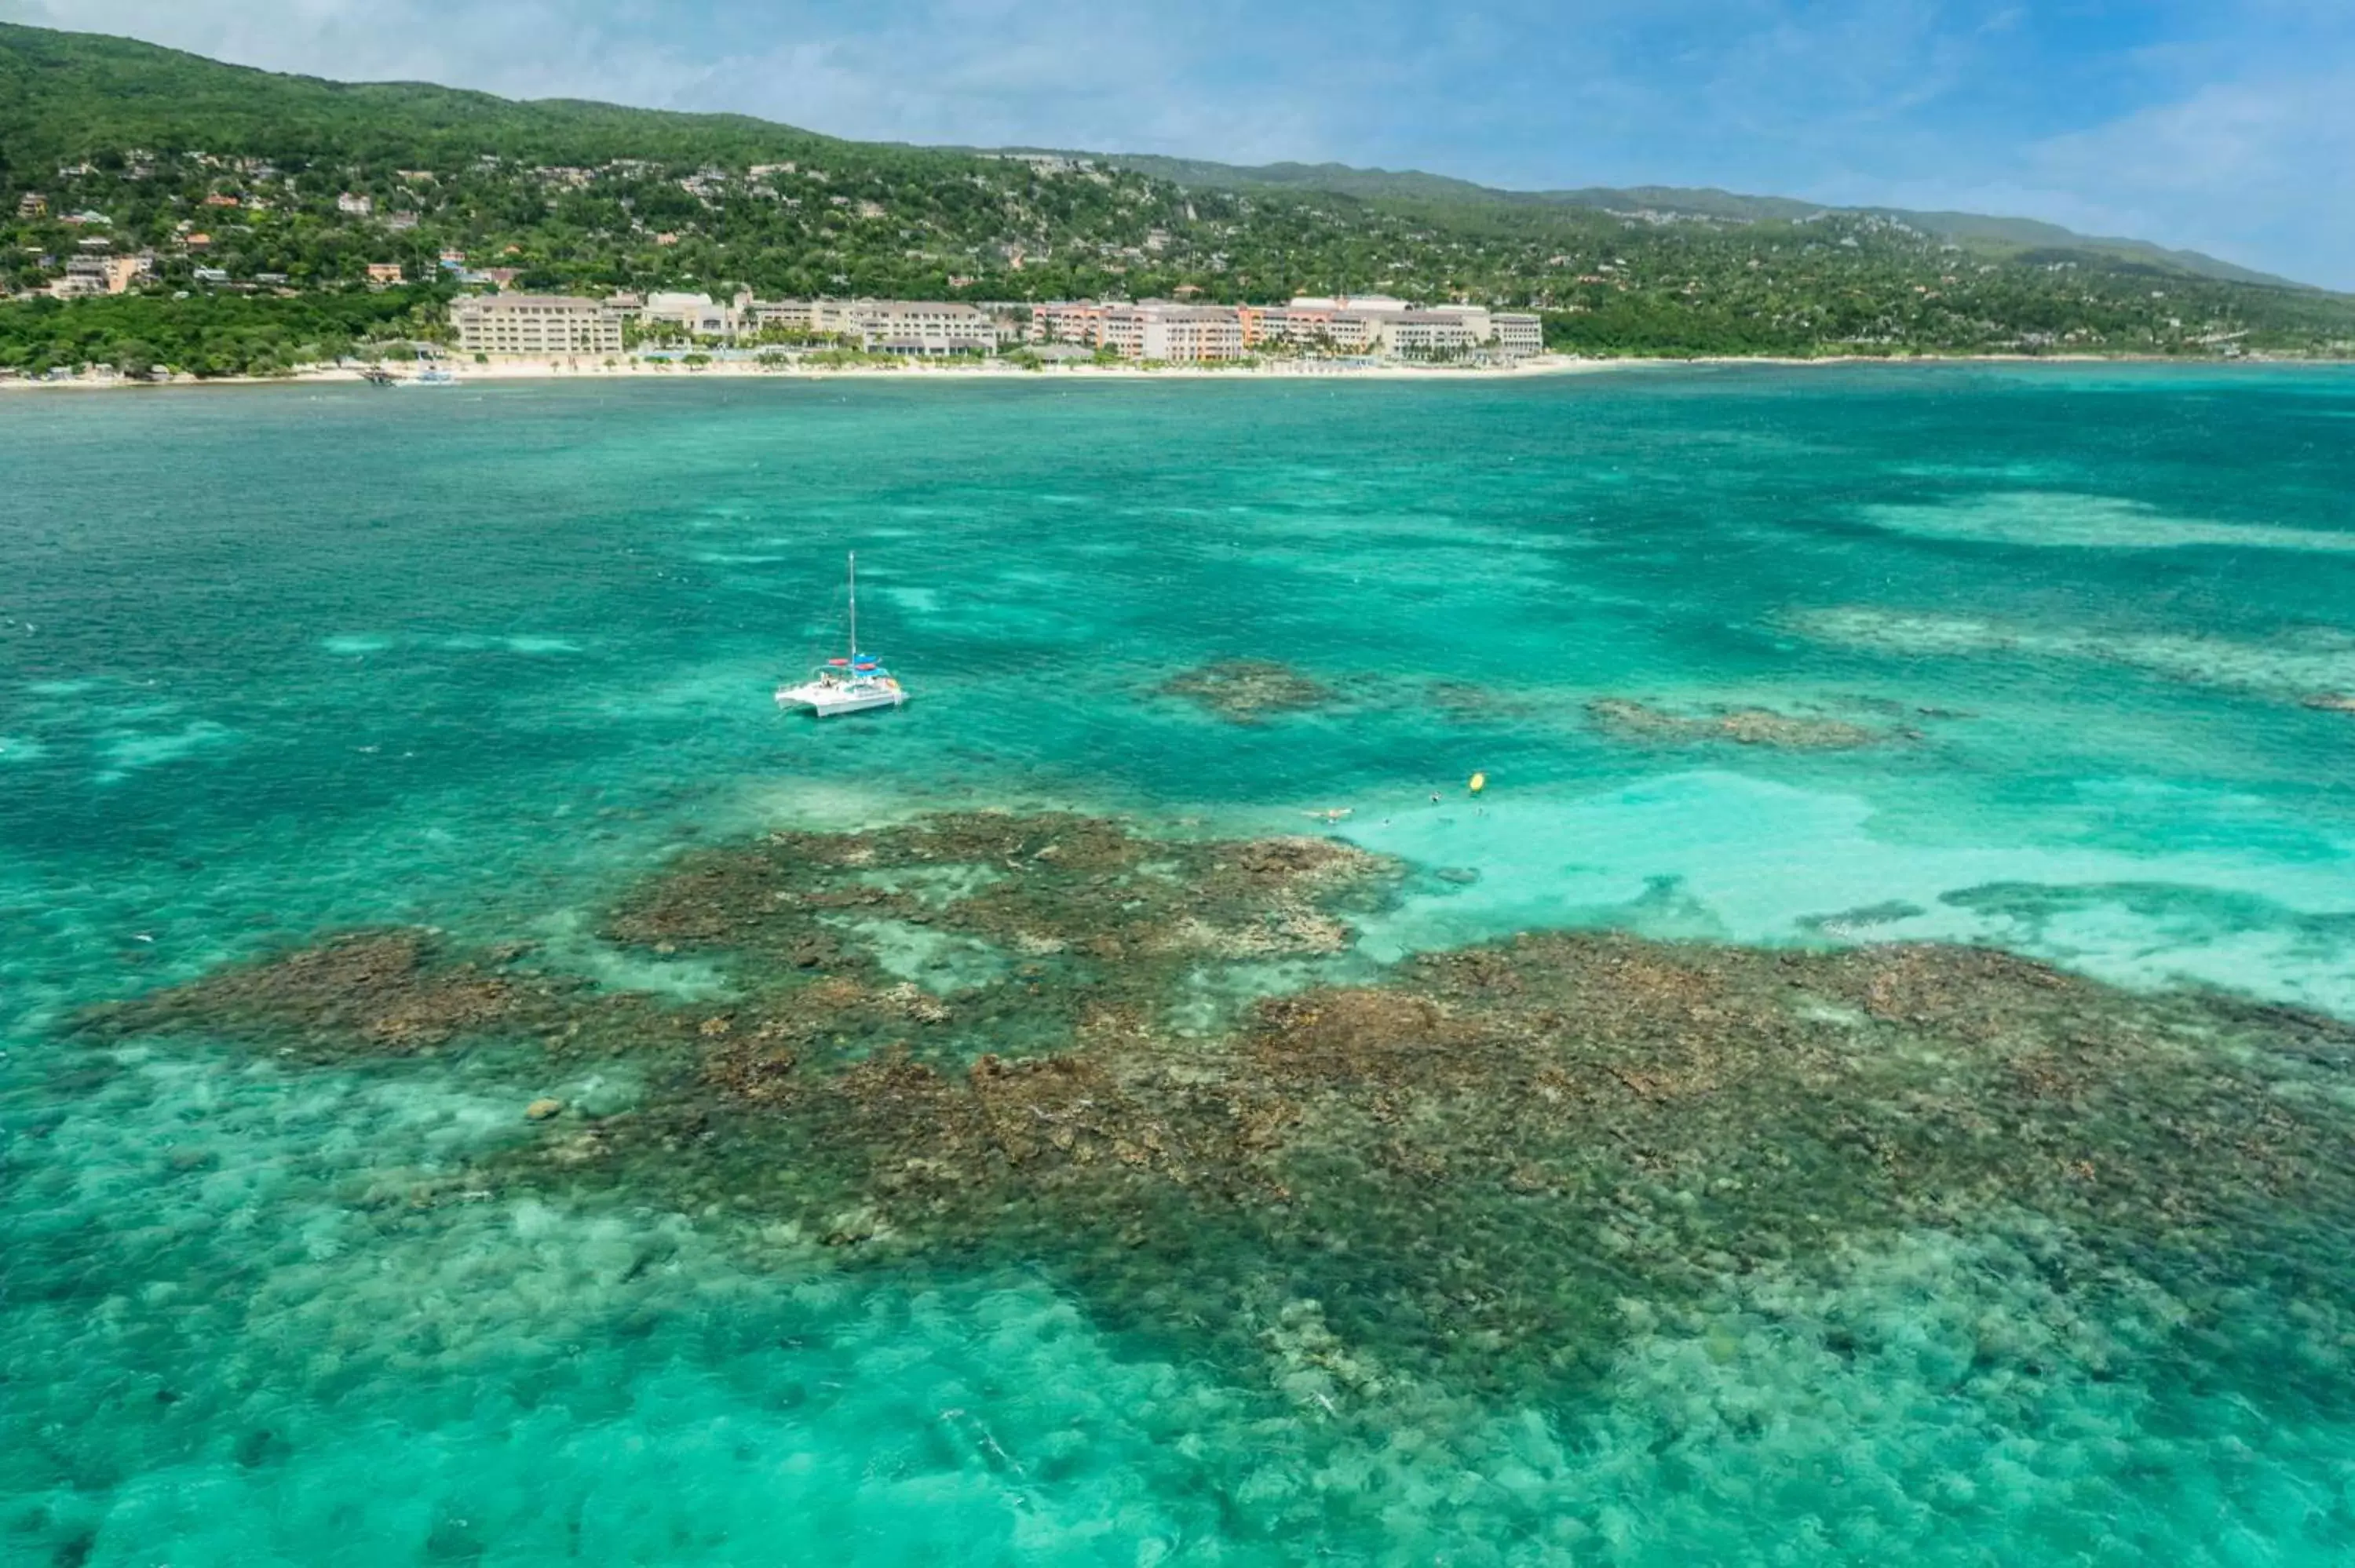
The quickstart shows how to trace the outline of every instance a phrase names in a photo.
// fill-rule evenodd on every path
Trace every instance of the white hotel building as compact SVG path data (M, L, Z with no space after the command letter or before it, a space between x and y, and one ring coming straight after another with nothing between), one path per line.
M999 324L992 315L975 306L957 302L867 300L792 300L767 302L742 300L744 314L760 328L776 328L855 341L864 351L922 356L994 350L1000 341Z
M998 327L993 317L973 305L954 302L866 301L854 308L856 330L867 352L929 356L961 352L992 352L998 344Z
M464 296L453 302L450 313L460 352L492 356L557 357L584 355L616 355L623 352L622 313L599 301L575 297L505 293Z

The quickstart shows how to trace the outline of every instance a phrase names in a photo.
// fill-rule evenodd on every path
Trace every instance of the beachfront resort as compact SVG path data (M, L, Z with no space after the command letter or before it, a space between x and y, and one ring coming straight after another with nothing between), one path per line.
M1420 305L1388 296L1296 296L1284 304L1209 304L1155 300L988 304L950 301L793 299L763 300L743 290L723 302L701 292L618 293L603 298L507 292L466 295L450 305L450 327L458 355L481 361L709 356L792 357L815 352L914 358L1012 355L1036 361L1114 359L1142 364L1196 365L1280 357L1309 357L1365 364L1508 365L1537 355L1544 347L1540 317L1465 303Z

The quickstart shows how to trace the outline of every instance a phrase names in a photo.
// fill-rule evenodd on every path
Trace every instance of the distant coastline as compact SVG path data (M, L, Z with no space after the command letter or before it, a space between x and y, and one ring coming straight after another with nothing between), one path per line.
M2355 360L2310 356L2250 356L2219 359L2144 355L1899 355L1536 356L1506 366L1339 366L1316 361L1270 361L1252 366L1080 364L1028 368L1003 363L868 365L780 368L746 362L718 361L693 367L660 361L613 365L523 359L475 365L447 361L436 365L453 386L548 382L754 380L805 382L852 379L943 384L986 384L1049 380L1115 381L1501 381L1674 366L1885 367L1939 365L2142 365L2190 366L2345 366ZM0 378L0 396L14 391L75 391L364 384L363 367L315 366L275 375L146 379L88 374L51 379ZM406 386L412 377L396 375L389 387Z

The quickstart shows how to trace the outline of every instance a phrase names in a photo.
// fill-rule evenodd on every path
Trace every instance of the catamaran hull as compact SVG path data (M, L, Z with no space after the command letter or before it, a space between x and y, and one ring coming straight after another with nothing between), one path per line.
M896 707L904 704L907 695L902 692L865 693L851 694L805 694L798 691L787 690L777 693L780 706L806 708L820 717L884 707Z

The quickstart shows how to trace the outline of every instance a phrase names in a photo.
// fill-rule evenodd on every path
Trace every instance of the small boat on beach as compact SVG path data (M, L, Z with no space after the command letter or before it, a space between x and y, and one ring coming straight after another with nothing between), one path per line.
M848 557L848 631L847 657L830 658L802 683L779 685L774 699L783 708L807 707L818 717L884 707L900 707L909 698L904 686L872 656L859 652L857 631L855 551Z

